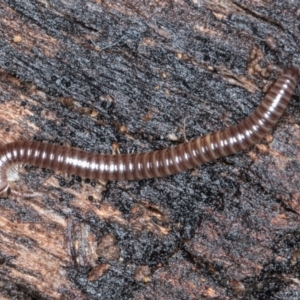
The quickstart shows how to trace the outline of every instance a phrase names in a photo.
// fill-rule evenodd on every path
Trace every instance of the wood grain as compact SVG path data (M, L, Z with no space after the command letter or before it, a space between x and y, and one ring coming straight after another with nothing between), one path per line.
M261 144L236 156L209 163L191 171L166 178L135 182L89 182L83 178L20 166L21 179L16 189L21 195L0 200L0 298L7 299L266 299L297 299L299 287L299 173L299 86L283 119ZM264 93L283 68L292 64L299 68L300 6L289 1L162 1L145 3L141 1L0 1L0 140L2 144L19 140L36 140L72 146L96 153L151 151L175 145L187 139L235 124L253 111Z

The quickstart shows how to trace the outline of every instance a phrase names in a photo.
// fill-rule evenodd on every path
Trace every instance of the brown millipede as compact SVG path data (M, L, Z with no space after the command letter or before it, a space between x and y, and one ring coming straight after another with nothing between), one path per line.
M137 180L170 175L189 169L206 162L241 151L259 142L262 138L277 122L286 108L294 92L298 78L298 69L294 67L287 68L273 85L260 104L253 113L238 124L223 130L208 134L170 148L146 153L126 154L113 155L88 153L78 149L32 141L20 141L7 144L0 147L0 193L8 192L9 188L9 182L16 180L9 172L14 165L27 164L43 168L47 168L92 179L111 180Z

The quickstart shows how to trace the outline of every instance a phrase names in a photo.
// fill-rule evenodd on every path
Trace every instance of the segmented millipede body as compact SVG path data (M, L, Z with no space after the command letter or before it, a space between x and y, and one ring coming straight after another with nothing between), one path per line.
M0 193L7 191L9 187L8 171L13 165L26 164L56 170L92 179L111 180L137 180L170 175L192 168L206 162L235 153L259 142L263 137L277 122L285 110L294 92L298 79L298 69L294 67L287 68L273 85L254 112L238 124L223 130L208 134L170 148L146 153L124 154L113 155L88 153L78 149L32 141L20 141L7 144L0 147Z

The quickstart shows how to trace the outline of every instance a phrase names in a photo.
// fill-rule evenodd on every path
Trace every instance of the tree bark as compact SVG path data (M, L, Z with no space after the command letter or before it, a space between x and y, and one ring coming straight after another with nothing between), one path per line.
M218 160L177 175L149 180L126 182L99 182L29 166L19 166L20 179L14 188L16 193L0 200L0 299L299 299L300 209L300 131L299 86L284 116L276 128L259 144L241 153ZM285 67L292 65L300 67L300 4L295 1L208 1L99 1L34 1L0 0L0 139L2 144L19 140L36 140L76 147L87 151L101 153L150 151L172 146L191 138L235 124L253 111L270 85Z

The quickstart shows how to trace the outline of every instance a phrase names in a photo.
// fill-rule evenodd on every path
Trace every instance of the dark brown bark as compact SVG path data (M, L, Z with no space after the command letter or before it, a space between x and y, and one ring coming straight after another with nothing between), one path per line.
M8 199L0 199L0 299L295 299L299 298L300 201L299 86L286 113L271 134L255 147L236 155L228 157L175 176L142 181L101 183L27 166L20 166L21 179L16 183L15 191L32 195L28 197L11 195ZM232 125L251 113L282 68L293 64L300 68L300 4L292 1L149 1L28 1L0 0L0 137L2 144L26 138L58 143L94 152L131 151L147 151L175 145L184 139L184 122L187 139Z

